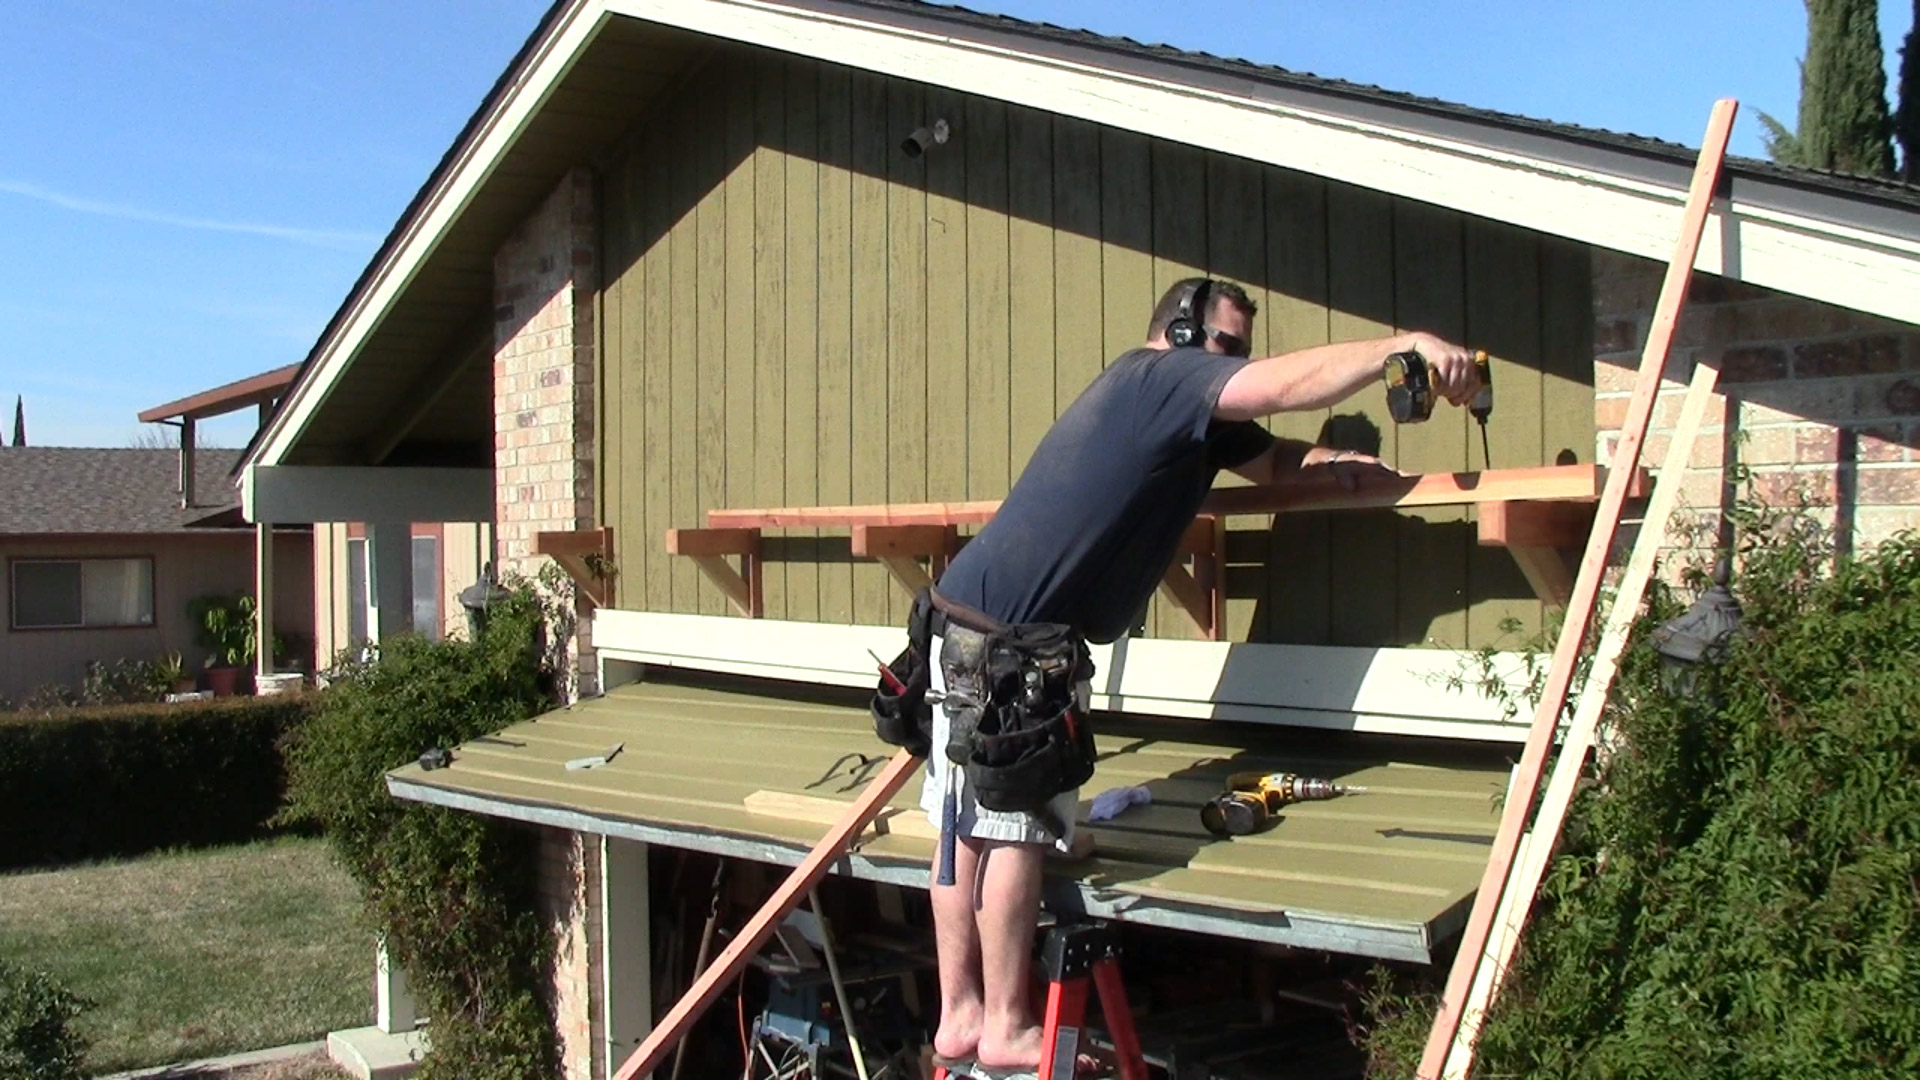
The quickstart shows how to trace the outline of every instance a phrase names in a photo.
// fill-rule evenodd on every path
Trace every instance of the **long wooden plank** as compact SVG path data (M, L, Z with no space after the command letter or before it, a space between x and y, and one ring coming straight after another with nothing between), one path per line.
M1417 1073L1421 1080L1439 1080L1458 1030L1481 956L1488 940L1558 725L1601 585L1605 567L1656 400L1679 316L1688 292L1702 234L1715 192L1738 103L1724 98L1713 109L1689 193L1674 257L1668 267L1621 434L1615 469L1610 472L1550 666L1546 683L1482 881Z
M1527 500L1595 501L1606 483L1607 470L1590 464L1497 470L1477 473L1446 473L1363 479L1350 491L1330 478L1304 475L1271 486L1217 488L1202 505L1202 514L1245 514L1458 505ZM999 499L955 502L899 503L840 506L719 509L708 511L708 526L716 528L844 527L859 525L956 525L985 523L999 510ZM1629 491L1637 495L1645 491L1645 473L1636 470Z
M1530 841L1505 889L1492 947L1482 963L1491 973L1476 981L1448 1064L1448 1075L1464 1075L1487 1003L1499 991L1574 795L1587 756L1593 748L1612 681L1667 536L1689 464L1693 440L1698 434L1720 373L1712 361L1696 364L1654 491L1601 634L1578 703L1530 835Z
M845 852L848 845L920 768L920 760L903 750L896 753L882 773L866 789L841 820L830 829L706 971L701 974L617 1073L614 1080L629 1080L652 1072L766 941L783 918L804 899Z

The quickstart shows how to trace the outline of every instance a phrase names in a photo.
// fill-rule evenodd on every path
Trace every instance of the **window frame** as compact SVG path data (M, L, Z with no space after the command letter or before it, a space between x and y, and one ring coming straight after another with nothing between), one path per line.
M154 630L159 628L158 598L160 591L156 558L150 554L128 555L94 555L80 556L32 555L12 556L8 558L8 630L17 633L67 632L105 630ZM148 606L153 612L153 619L147 623L85 623L84 582L85 564L98 562L144 562L148 565L147 579L149 586ZM18 619L18 568L22 565L72 564L81 565L83 587L81 622L72 624L22 626Z

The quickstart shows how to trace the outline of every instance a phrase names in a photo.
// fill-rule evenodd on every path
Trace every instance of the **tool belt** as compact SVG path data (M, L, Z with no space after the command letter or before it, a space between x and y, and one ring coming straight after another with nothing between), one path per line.
M1004 624L927 589L916 596L909 622L909 646L890 667L907 689L904 695L881 683L872 703L878 737L924 757L930 750L931 711L924 701L930 678L928 663L932 637L942 637L951 733L944 753L964 771L980 805L994 811L1038 812L1057 794L1078 787L1093 775L1095 756L1092 726L1079 698L1079 687L1091 679L1094 669L1084 637L1067 625L1050 623Z

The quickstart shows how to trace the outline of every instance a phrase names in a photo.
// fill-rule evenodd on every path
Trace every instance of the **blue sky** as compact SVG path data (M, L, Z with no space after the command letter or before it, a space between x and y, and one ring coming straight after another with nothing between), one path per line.
M14 394L25 394L32 444L126 446L138 433L137 410L303 358L396 218L548 6L546 0L350 0L326 5L275 0L68 0L7 5L0 27L0 410L4 424ZM1759 156L1757 108L1793 120L1805 31L1803 6L1794 0L1478 0L1473 4L1407 0L1222 0L1186 5L1152 0L974 0L970 7L1234 56L1484 107L1697 143L1713 98L1734 95L1744 104L1734 152ZM1908 0L1882 0L1882 30L1890 68L1912 17ZM251 429L247 414L211 425L217 442L240 446Z

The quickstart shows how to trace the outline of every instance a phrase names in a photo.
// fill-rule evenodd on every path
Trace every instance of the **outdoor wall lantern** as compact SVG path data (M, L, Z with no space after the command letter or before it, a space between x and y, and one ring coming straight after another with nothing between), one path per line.
M917 158L933 146L946 144L950 137L950 126L944 118L934 120L931 125L917 128L904 139L900 145L901 152L910 158Z
M459 594L458 601L466 611L470 640L478 642L484 634L490 608L509 600L514 595L495 580L493 564L489 562L484 565L479 579Z
M1723 557L1716 564L1712 587L1699 597L1687 611L1660 626L1652 635L1653 646L1661 657L1664 682L1671 693L1690 696L1697 681L1697 673L1702 662L1712 663L1723 653L1725 645L1739 630L1742 620L1741 606L1728 588L1730 573L1728 560Z

